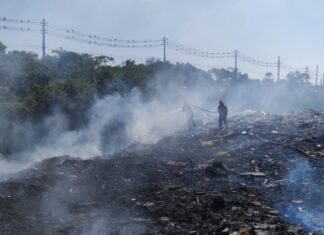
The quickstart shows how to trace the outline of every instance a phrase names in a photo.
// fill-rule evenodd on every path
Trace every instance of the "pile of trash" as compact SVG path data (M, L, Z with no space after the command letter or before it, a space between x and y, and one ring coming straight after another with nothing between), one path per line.
M233 235L310 234L324 234L323 216L324 200L324 113L310 111L287 115L277 115L262 113L253 113L232 117L225 131L219 132L214 124L199 126L193 131L185 131L165 138L153 145L134 145L112 156L83 160L66 156L56 157L42 161L29 169L11 176L0 183L0 234L113 234L216 234Z

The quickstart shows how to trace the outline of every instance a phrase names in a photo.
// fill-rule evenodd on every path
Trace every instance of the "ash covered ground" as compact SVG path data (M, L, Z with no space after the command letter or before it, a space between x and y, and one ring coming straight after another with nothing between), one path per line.
M246 235L251 234L265 235L270 234L324 234L324 113L311 111L285 115L277 115L262 113L251 113L232 117L226 130L219 132L214 124L206 125L198 125L194 131L183 131L167 137L152 145L135 144L112 156L83 160L66 156L61 156L47 159L20 173L7 176L0 184L0 234L34 234L218 234Z

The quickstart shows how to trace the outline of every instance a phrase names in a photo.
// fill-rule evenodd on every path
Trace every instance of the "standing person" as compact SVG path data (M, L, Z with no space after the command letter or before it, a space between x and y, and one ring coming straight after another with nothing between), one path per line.
M194 129L195 125L193 118L193 112L190 106L187 102L184 102L182 109L184 113L185 112L186 112L187 118L187 125L189 130L190 130Z
M219 116L219 129L221 130L223 126L223 124L226 124L228 109L227 107L221 99L219 102L218 110Z

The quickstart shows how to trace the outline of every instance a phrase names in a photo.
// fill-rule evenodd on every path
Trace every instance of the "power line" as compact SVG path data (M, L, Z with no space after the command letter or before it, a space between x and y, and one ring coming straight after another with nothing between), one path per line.
M238 59L243 62L254 65L262 67L266 67L270 68L273 67L277 67L278 63L270 62L265 62L254 58L249 56L243 55L240 53L238 55Z
M235 58L235 68L237 68L237 62L240 61L255 66L267 68L277 68L278 72L278 78L279 80L280 69L290 71L305 72L305 68L296 68L283 64L278 58L278 62L268 62L256 59L250 56L244 55L237 51L214 52L204 51L189 47L181 43L178 43L165 37L160 39L140 40L128 40L111 37L107 37L86 33L73 29L45 22L45 21L15 19L4 17L0 17L0 30L2 30L37 33L42 33L43 41L43 55L45 55L45 35L58 38L96 46L122 48L142 48L163 47L163 54L166 59L166 48L177 52L178 53L199 57L213 59L222 59ZM316 76L314 72L309 70L308 75L311 79ZM39 24L39 29L34 27Z
M0 29L3 30L19 31L37 32L38 33L41 31L38 29L27 27L19 27L4 25L0 25Z
M86 38L91 40L102 41L113 43L126 44L147 44L162 43L164 39L136 40L129 40L113 38L109 38L93 34L90 34L82 32L72 29L65 28L57 25L49 24L48 28L61 34L63 34L70 37L77 37Z
M11 23L20 24L39 24L42 22L40 21L29 20L15 19L4 17L0 17L0 21L3 22Z
M287 71L290 71L303 72L305 71L305 67L303 68L297 68L287 65L283 63L282 64L282 68Z
M181 53L194 56L210 58L233 58L234 56L234 52L209 52L203 51L193 48L188 47L183 44L175 42L169 39L167 39L166 46L167 44L167 48L168 48Z
M81 37L65 35L65 34L58 33L48 30L47 34L55 37L67 40L74 41L81 43L92 45L107 47L124 48L142 48L157 47L161 47L162 45L162 43L152 43L134 44L129 44L113 43L115 42L108 43L95 40L81 38Z

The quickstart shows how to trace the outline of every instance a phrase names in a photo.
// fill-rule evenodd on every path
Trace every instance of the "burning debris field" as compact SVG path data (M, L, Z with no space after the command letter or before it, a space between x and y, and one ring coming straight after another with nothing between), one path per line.
M322 24L324 1L261 1L255 0L199 1L126 0L122 1L101 0L87 1L35 1L2 1L0 12L0 159L0 235L206 235L324 235L324 65L321 51L324 35L314 26Z
M0 184L0 234L128 234L223 234L242 235L255 234L259 235L274 234L324 234L324 113L311 111L287 115L272 115L264 113L250 113L230 118L228 127L220 133L214 125L198 125L194 131L183 131L167 137L152 145L135 144L109 157L97 157L86 160L65 156L55 157L42 161L19 173L7 176Z

